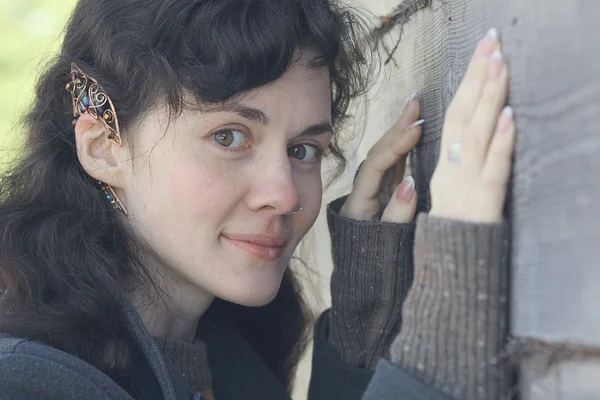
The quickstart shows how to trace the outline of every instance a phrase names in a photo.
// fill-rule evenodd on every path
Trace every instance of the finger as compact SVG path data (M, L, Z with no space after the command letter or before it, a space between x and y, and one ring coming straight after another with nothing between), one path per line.
M373 147L373 150L384 149L397 143L399 136L408 132L415 124L420 125L419 121L421 109L421 105L419 100L414 93L409 98L405 104L402 114L398 120L377 142Z
M381 189L384 177L392 168L396 168L396 176L404 177L404 173L407 154L412 150L420 138L422 131L419 127L425 120L418 120L421 108L417 93L413 93L406 101L400 118L382 137L370 150L366 160L362 163L359 171L355 176L353 188L349 198L353 204L357 200L374 198ZM400 182L394 182L394 187Z
M381 220L386 222L401 223L410 223L414 218L416 212L418 196L415 187L415 183L413 178L409 176L399 185L384 211Z
M382 202L382 204L387 204L390 197L404 178L405 173L407 156L402 156L394 166L387 170L383 177L381 181L381 187L379 191L378 196Z
M510 106L506 106L498 119L497 128L490 146L482 172L481 179L482 185L489 200L491 209L490 215L496 216L501 216L510 177L516 134L516 128L513 115L513 110Z
M496 29L491 29L479 43L474 54L461 83L446 113L444 133L442 139L442 149L446 149L447 143L461 140L463 134L470 122L477 106L487 78L487 73L491 59L491 55L499 48L498 35Z
M492 57L488 71L488 78L483 90L481 98L469 127L466 132L464 139L464 153L465 165L480 171L485 159L490 142L496 130L498 119L501 112L506 103L508 88L508 69L502 58L502 53L498 50Z
M352 193L353 196L368 199L375 197L381 188L382 180L386 172L397 164L412 150L419 140L421 136L422 130L421 126L424 121L420 120L418 125L410 126L407 131L397 136L396 141L391 143L387 146L381 146L377 145L365 160L355 181Z
M409 126L420 118L421 110L421 103L416 92L415 92L406 101L402 111L402 114L397 124L398 126L394 128L402 132L406 130Z
M402 181L406 171L407 163L407 162L409 155L407 154L399 159L394 169L394 180L392 184L395 187L399 185Z
M372 168L384 173L395 165L399 161L401 157L406 157L414 147L420 138L422 131L422 126L425 120L420 119L413 121L406 126L401 122L387 132L385 136L372 148L367 157L368 162ZM402 125L403 129L397 129Z

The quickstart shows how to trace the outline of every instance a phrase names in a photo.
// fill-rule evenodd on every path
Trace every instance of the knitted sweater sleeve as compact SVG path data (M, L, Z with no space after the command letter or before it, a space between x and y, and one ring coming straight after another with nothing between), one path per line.
M338 215L345 198L332 202L328 209L328 220L332 242L334 268L331 284L332 305L329 315L329 344L340 359L349 364L373 370L380 358L391 358L392 364L398 366L399 375L441 394L460 399L504 399L508 396L510 372L502 363L495 362L505 343L508 313L509 229L507 224L475 224L432 217L421 213L417 219L416 232L413 224L395 224L352 220ZM413 243L414 247L414 272L413 267Z
M414 281L403 307L404 324L391 349L392 360L405 372L420 379L423 383L455 398L467 400L481 399L492 400L509 398L509 372L504 365L496 360L504 345L507 332L507 305L509 267L508 256L509 230L507 224L476 224L431 217L422 213L418 218L415 243L415 266Z
M327 211L328 223L331 237L334 268L331 281L331 293L332 303L328 318L329 329L328 340L335 354L342 360L351 365L374 370L380 358L389 358L389 349L401 326L402 320L401 308L410 287L412 276L414 224L396 224L392 223L355 220L341 216L338 212L346 199L342 198L330 204Z

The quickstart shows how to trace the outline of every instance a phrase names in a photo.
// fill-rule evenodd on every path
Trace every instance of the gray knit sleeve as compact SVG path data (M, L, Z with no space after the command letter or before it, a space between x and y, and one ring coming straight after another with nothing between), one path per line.
M415 243L415 272L414 281L403 308L404 324L391 349L392 359L409 373L420 378L426 383L456 398L467 400L481 399L492 400L507 398L508 372L502 364L493 362L503 348L507 330L508 261L509 231L507 224L475 224L430 217L423 213L418 216Z
M414 224L396 224L392 223L355 220L341 216L338 212L346 199L342 197L329 205L327 215L332 244L332 254L334 266L331 282L331 292L332 304L329 316L329 331L328 340L337 355L344 361L352 365L374 370L380 358L389 358L389 349L402 324L401 308L412 281L412 257Z

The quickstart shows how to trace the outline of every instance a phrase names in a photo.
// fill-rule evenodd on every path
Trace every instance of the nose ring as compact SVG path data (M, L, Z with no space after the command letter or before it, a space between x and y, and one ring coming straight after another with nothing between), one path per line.
M300 203L297 208L291 212L291 213L295 215L303 211L303 207Z

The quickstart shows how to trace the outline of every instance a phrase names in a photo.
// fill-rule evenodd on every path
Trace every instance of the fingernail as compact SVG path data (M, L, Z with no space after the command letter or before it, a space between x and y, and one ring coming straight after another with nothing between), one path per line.
M403 108L403 112L405 112L416 97L417 96L417 92L414 92L406 101Z
M497 79L501 76L504 66L503 55L501 51L497 50L492 54L492 60L490 64L489 74L489 78L493 80Z
M402 182L399 186L396 193L397 199L401 201L406 204L410 204L414 196L415 188L415 182L413 176L407 176Z
M509 132L511 126L513 121L514 111L512 107L510 106L506 106L502 111L498 125L498 132L501 133L505 133Z
M425 119L421 119L417 121L416 121L408 126L405 130L404 132L406 132L415 127L421 125L425 122Z
M483 39L481 39L477 46L476 50L476 54L484 56L489 56L493 51L495 47L496 43L498 39L498 32L495 28L491 28L486 34Z

